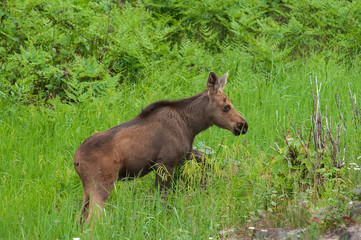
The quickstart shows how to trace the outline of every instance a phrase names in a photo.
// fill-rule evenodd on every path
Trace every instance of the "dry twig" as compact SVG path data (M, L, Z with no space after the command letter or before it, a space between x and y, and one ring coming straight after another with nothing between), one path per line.
M305 146L306 146L302 137L302 135L300 138L300 134L299 136L297 129L295 128L293 123L287 110L286 110L288 117L290 121L291 125L295 132L299 140L300 141L303 148L306 153L307 156L312 166L312 169L315 170L315 166L311 159L308 151Z

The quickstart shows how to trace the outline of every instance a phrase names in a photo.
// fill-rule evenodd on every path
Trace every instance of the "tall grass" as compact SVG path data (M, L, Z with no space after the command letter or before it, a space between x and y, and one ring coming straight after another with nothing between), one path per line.
M321 95L322 111L327 107L332 124L338 119L338 112L334 97L338 90L342 112L346 120L348 136L347 161L360 163L360 137L354 132L353 114L347 84L349 83L355 95L360 96L359 64L356 60L353 67L340 61L325 61L322 56L315 55L306 61L295 61L291 65L281 64L273 66L271 73L255 73L246 60L238 59L237 53L230 51L216 56L211 60L204 60L203 56L194 56L195 60L205 64L220 74L230 69L229 80L225 90L236 108L243 113L249 123L249 132L237 138L228 131L214 127L200 134L195 141L195 145L201 148L206 144L219 154L209 155L211 164L208 173L207 187L203 188L195 179L199 176L198 165L192 161L183 167L183 174L165 203L154 189L154 173L135 181L118 183L106 205L104 217L90 230L81 231L77 226L77 217L81 207L82 195L81 183L72 166L72 158L75 150L84 139L95 132L105 130L133 117L146 105L160 99L178 99L195 94L205 89L208 70L191 70L177 62L169 66L159 66L151 72L138 85L128 81L119 86L108 87L103 97L89 97L88 101L76 104L63 103L57 98L50 101L49 106L35 105L23 105L4 98L0 109L0 155L1 159L0 210L0 234L3 238L46 239L81 237L86 238L155 239L201 239L218 236L219 230L231 228L241 229L265 221L261 212L266 212L271 225L283 227L313 226L309 212L302 211L301 201L312 209L340 203L349 197L349 189L359 184L360 172L346 167L342 183L326 183L319 195L311 189L299 189L294 186L292 191L287 190L292 182L275 175L267 166L275 152L268 147L275 142L282 144L278 124L284 129L292 129L285 113L288 111L297 125L309 127L312 108L309 80L317 78L322 85ZM238 60L234 65L231 59Z
M220 237L220 230L233 229L247 237L247 226L296 228L305 227L309 229L306 238L313 239L326 229L342 223L342 216L335 213L317 215L317 209L323 207L342 209L349 200L354 199L350 189L360 186L361 170L350 163L361 165L361 153L360 124L356 123L348 89L349 84L356 101L361 95L359 44L360 4L356 2L330 0L304 1L177 1L61 1L15 0L0 3L0 214L0 237L7 239L70 239L74 237L85 239L204 239ZM209 154L209 163L206 170L207 186L200 185L202 168L192 161L181 167L167 202L162 199L154 188L154 173L133 181L118 183L106 205L102 219L90 229L82 229L77 225L82 199L81 181L73 169L72 158L77 147L91 134L104 130L128 120L149 104L160 99L180 99L204 91L209 70L219 75L229 71L229 78L225 91L238 111L246 118L249 124L249 132L237 138L226 130L213 127L198 135L194 143L195 147ZM333 133L339 121L339 113L335 98L337 93L347 132L346 165L334 175L326 173L319 174L322 184L315 188L309 175L311 170L302 166L292 166L270 147L276 142L281 148L286 148L281 132L289 130L292 137L296 138L286 112L303 136L309 136L313 105L309 79L321 86L320 98L323 121L327 117Z

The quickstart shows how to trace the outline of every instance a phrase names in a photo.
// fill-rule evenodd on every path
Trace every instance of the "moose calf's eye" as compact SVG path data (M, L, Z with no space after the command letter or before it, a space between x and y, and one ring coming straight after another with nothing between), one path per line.
M227 112L230 110L230 107L231 109L230 105L225 105L224 108L225 109L222 111Z

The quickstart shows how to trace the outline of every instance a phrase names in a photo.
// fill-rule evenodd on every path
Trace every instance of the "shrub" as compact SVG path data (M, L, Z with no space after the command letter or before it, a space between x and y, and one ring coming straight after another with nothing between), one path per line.
M175 0L165 1L145 0L144 3L139 1L88 1L58 0L47 2L37 0L0 2L0 44L1 70L0 75L2 96L12 96L26 101L47 99L59 96L63 99L74 99L68 94L69 84L74 81L88 89L92 82L101 82L110 77L117 77L119 82L128 81L139 82L157 67L178 64L184 69L204 67L195 62L191 63L184 61L184 49L191 47L190 52L203 52L205 59L235 51L242 56L247 55L254 71L268 74L277 63L284 63L304 57L315 51L320 53L337 52L340 59L347 59L359 54L361 14L361 4L356 2L330 0L302 1L255 1L225 0L185 1Z

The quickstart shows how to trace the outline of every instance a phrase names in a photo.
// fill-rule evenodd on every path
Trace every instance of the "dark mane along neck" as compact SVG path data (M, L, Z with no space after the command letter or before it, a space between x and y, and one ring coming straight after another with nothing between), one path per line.
M159 110L164 108L165 107L170 107L176 109L184 109L186 108L194 102L195 102L204 95L205 92L203 92L198 94L191 97L179 100L161 100L153 103L149 105L145 108L139 113L138 117L143 119L148 117L154 114Z

